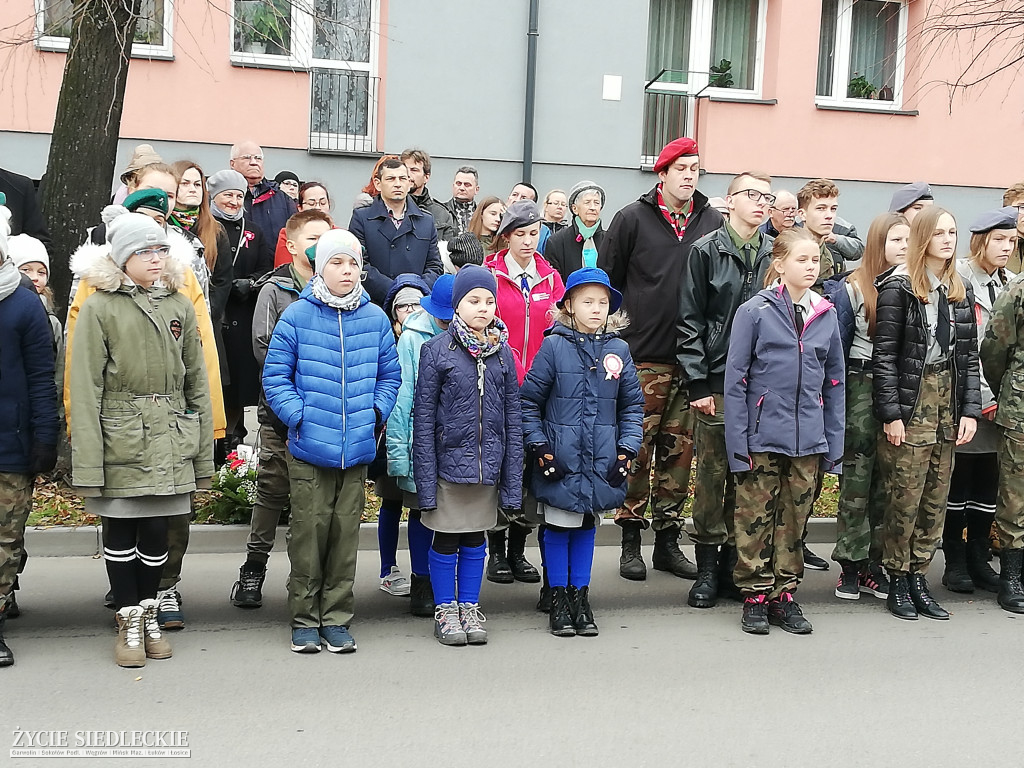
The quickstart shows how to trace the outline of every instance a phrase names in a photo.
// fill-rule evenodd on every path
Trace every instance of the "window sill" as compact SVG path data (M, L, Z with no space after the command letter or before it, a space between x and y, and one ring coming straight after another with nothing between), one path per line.
M158 46L138 43L133 45L131 59L173 61L175 57L172 49L167 46ZM63 53L68 53L70 38L50 36L43 36L36 39L35 49L46 52Z
M262 54L254 54L238 52L232 52L230 60L231 66L246 68L272 69L296 72L307 72L309 68L297 59L287 56L278 56Z
M865 106L849 104L815 103L816 108L820 110L890 115L903 116L919 116L919 110L906 110L891 108Z
M724 103L735 103L772 106L779 104L777 99L763 99L752 97L738 96L732 97L721 95L713 95L709 97L709 102Z

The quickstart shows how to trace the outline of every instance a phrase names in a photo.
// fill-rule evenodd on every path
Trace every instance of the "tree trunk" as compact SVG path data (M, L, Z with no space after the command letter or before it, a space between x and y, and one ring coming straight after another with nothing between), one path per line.
M80 0L70 35L70 42L54 124L43 191L42 207L53 240L50 281L56 304L63 308L67 306L71 280L69 257L86 238L88 228L99 223L102 208L109 202L127 79L131 45L138 16L140 0Z

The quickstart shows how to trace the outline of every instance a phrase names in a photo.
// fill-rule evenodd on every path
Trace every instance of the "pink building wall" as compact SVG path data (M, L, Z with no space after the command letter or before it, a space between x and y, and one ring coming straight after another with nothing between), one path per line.
M778 99L775 106L700 101L697 130L704 168L713 173L736 173L746 169L784 169L787 176L902 182L924 179L934 184L999 187L1024 175L1015 147L1024 126L1024 81L1010 70L965 97L956 96L951 109L947 89L935 81L955 80L962 60L946 51L939 55L914 43L908 46L904 110L919 110L919 116L824 110L814 106L821 4L807 0L768 2L763 99ZM908 29L913 32L922 22L929 3L918 0L910 4ZM996 61L1000 52L992 50L989 61Z

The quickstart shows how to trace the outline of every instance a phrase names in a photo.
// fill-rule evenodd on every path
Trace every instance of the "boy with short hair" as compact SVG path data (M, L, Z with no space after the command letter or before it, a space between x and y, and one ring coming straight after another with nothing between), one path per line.
M804 226L814 237L821 249L820 274L813 288L818 291L825 281L845 272L847 260L858 260L863 253L864 245L856 234L856 230L837 216L839 191L834 182L828 179L813 179L797 192L798 214Z
M289 498L289 487L286 444L274 428L279 422L267 405L265 396L261 396L257 414L260 434L259 471L257 478L257 497L253 509L247 546L247 559L240 569L239 578L232 590L232 605L244 608L259 608L262 604L262 590L269 555L273 547L278 523ZM253 320L253 350L258 363L263 365L274 329L283 311L296 300L313 275L313 264L306 252L334 225L331 217L321 210L311 209L292 215L285 226L286 246L292 257L292 263L282 265L259 281L255 287L259 292Z
M301 653L318 653L322 641L332 653L355 652L356 644L348 630L354 610L353 587L367 467L376 456L377 438L395 404L401 377L392 327L383 309L371 303L362 285L363 250L357 238L346 230L332 230L321 236L315 247L315 272L298 299L283 312L273 333L264 363L263 384L266 402L287 429L291 509L288 551L291 567L288 583L288 600L292 630L291 650Z

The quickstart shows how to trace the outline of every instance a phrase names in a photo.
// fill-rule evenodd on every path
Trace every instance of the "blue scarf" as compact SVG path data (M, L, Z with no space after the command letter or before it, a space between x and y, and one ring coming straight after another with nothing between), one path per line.
M574 223L580 233L580 238L584 245L582 254L583 262L583 266L587 268L592 268L597 266L597 258L598 254L596 248L586 246L587 241L593 242L592 238L600 226L600 219L591 227L586 227L578 215L574 217Z

